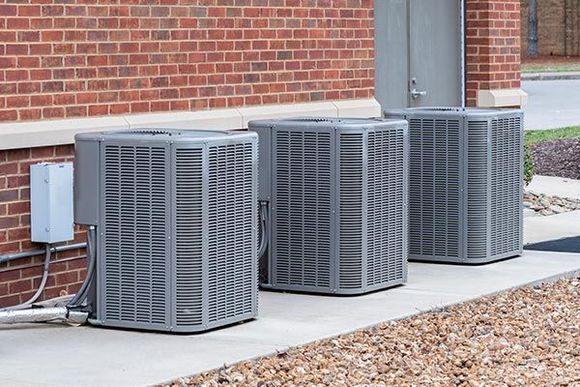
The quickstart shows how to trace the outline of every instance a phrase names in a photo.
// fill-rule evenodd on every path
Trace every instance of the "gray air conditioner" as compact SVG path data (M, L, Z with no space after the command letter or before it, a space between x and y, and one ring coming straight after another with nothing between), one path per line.
M247 132L229 132L146 129L140 130L81 134L76 136L75 198L75 221L79 224L96 226L97 239L94 323L106 326L180 332L198 332L255 317L257 312L258 269L257 264L257 134Z
M269 250L260 263L260 281L263 288L291 291L336 294L359 294L404 283L407 275L407 123L403 120L313 118L272 121L251 121L248 128L259 133L260 141L260 201L269 203L268 220Z
M468 109L461 108L419 108L387 113L387 117L403 117L408 120L410 133L410 213L409 259L424 261L453 262L469 264L484 263L519 255L522 251L523 137L523 113L519 110Z

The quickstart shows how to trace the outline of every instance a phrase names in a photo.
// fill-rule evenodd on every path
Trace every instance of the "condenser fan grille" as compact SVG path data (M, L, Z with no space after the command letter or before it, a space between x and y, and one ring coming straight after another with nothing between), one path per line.
M293 291L345 294L358 294L399 284L406 280L407 196L407 124L402 120L346 119L312 119L302 124L297 120L263 121L250 122L250 129L257 131L260 137L261 198L270 202L272 232L262 285L269 288Z
M523 151L522 146L523 126L523 115L522 111L464 108L415 108L385 114L389 116L404 117L408 120L410 129L410 201L409 205L410 223L410 260L468 263L485 263L522 254L522 231Z
M106 319L146 325L168 325L166 308L169 298L168 290L167 235L169 204L165 197L169 186L165 178L169 171L167 161L168 147L157 147L118 145L106 145L104 152L104 161L105 165L103 178L104 192L104 236L103 240L104 252L104 299Z
M98 201L94 200L98 210L93 222L87 224L97 226L97 267L95 324L116 327L179 332L199 332L253 318L257 313L258 279L257 246L257 169L258 143L256 133L242 132L181 131L170 129L157 131L150 136L143 136L143 131L90 133L77 136L76 160L82 159L78 173L88 185L88 176L98 176L98 182L90 182ZM88 202L89 198L83 197L81 201Z

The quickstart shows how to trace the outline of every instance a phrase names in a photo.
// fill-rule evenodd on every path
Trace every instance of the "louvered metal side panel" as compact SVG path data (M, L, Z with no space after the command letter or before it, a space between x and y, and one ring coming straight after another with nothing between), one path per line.
M101 319L112 325L149 328L156 327L163 329L168 327L169 284L168 241L169 186L167 177L170 173L167 161L168 148L164 146L138 146L118 144L104 144L102 151L102 185L104 190L102 201L101 230L105 233L101 239L101 260L99 274L102 292L99 311Z
M255 312L257 293L257 268L255 262L257 243L254 227L257 223L257 177L255 170L257 160L255 156L257 151L255 143L238 143L208 147L208 248L208 312L209 324L243 315L249 315Z
M174 198L175 202L174 220L175 234L174 247L175 251L174 274L175 278L174 293L175 326L197 326L203 324L203 286L204 282L203 271L203 245L202 241L203 227L203 164L204 152L202 148L177 148L175 152Z
M367 209L367 286L374 286L402 279L404 275L404 267L406 259L404 248L405 238L404 220L406 216L405 189L405 141L405 128L401 127L396 129L383 131L369 131L368 136Z
M511 116L513 117L496 119L492 121L492 156L491 189L491 255L499 255L521 250L522 228L521 220L522 190L523 179L522 172L522 120L520 116Z
M467 238L466 243L467 259L486 259L489 255L488 245L489 237L489 199L490 194L489 187L489 166L490 161L489 154L489 125L487 120L470 120L467 124L468 138L467 199Z
M274 184L274 210L273 215L274 229L273 238L274 242L273 281L276 286L305 287L330 289L331 283L331 133L327 131L305 131L276 129L275 134L274 163L275 167Z
M409 122L410 138L409 225L409 252L412 257L431 257L435 258L458 257L460 253L460 189L461 181L460 164L461 150L460 143L461 139L459 119L411 118Z
M363 194L363 133L339 133L339 250L339 289L356 289L365 286L363 282L364 261L366 256L363 251L364 230L363 219Z

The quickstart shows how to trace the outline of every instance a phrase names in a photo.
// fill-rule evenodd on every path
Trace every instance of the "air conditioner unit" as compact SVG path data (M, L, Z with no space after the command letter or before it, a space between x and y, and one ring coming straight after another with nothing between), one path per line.
M402 117L408 120L410 135L410 197L409 206L410 220L409 259L423 261L454 262L469 264L484 263L519 255L522 251L523 228L522 223L523 163L523 113L519 110L507 110L451 108L418 108L386 113L388 117Z
M105 326L179 332L198 332L255 317L257 312L258 269L257 264L257 134L248 132L231 132L143 129L144 130L80 134L76 136L75 201L75 221L79 224L97 226L96 303L92 322Z
M261 286L268 289L335 294L359 294L404 283L407 275L407 123L402 120L313 118L253 121L248 126L260 135L260 179L259 200L269 202L269 252L260 262Z

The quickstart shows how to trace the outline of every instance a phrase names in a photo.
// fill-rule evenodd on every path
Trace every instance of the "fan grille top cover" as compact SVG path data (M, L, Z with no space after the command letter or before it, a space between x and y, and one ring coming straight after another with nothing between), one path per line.
M358 294L403 283L406 279L407 175L407 123L401 120L301 118L272 121L251 121L248 128L259 133L260 139L260 199L269 201L271 235L268 255L260 264L262 286L266 288L295 291L342 294Z

